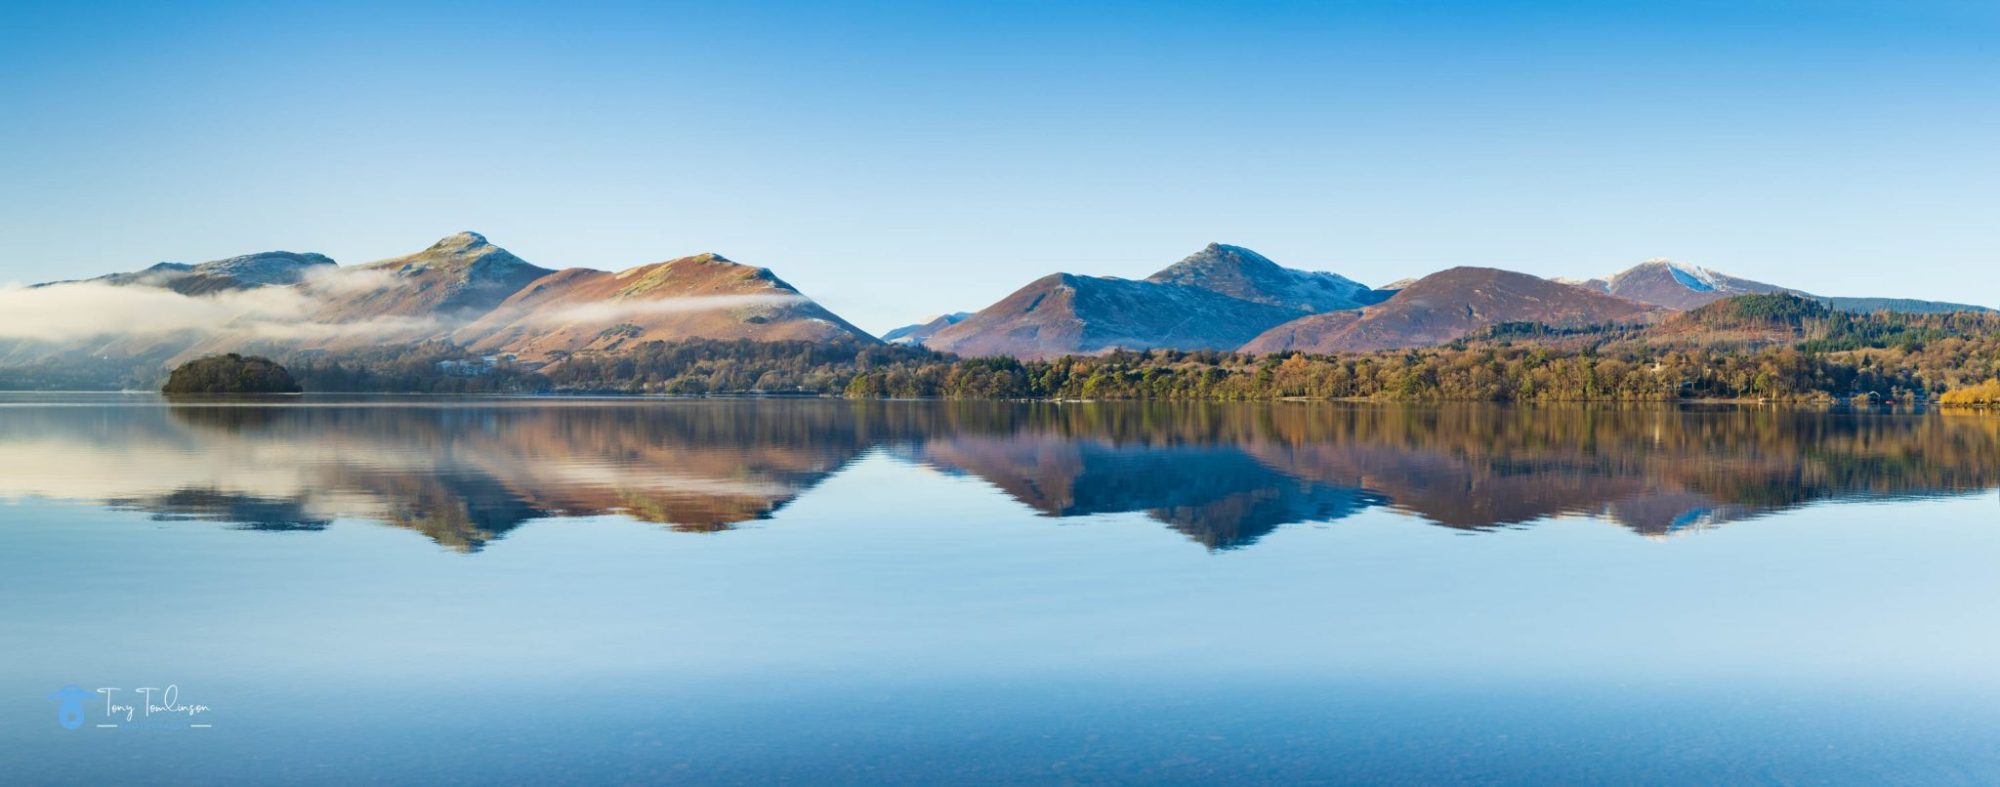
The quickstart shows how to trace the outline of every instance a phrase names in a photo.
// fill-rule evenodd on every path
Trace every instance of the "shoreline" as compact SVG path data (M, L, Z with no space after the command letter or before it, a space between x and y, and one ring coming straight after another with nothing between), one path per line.
M158 391L97 389L0 389L0 395L137 397L150 396L172 404L211 405L299 402L305 399L366 399L392 397L419 400L472 399L647 401L758 400L815 400L861 402L977 402L1062 405L1069 404L1357 404L1419 406L1462 405L1535 406L1688 406L1769 407L1792 409L1862 409L1886 411L1960 410L2000 411L2000 403L1947 403L1932 399L1913 402L1878 403L1836 398L1775 399L1740 397L1697 397L1673 399L1611 398L1512 400L1478 399L1289 396L1246 398L1117 398L915 397L862 397L803 392L735 392L704 394L649 393L613 391L436 392L416 391L341 391L258 394L166 394Z

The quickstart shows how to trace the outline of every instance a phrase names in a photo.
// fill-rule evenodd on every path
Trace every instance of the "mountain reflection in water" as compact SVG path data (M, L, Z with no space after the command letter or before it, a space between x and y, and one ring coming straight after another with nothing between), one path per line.
M15 397L0 407L0 496L68 499L152 513L156 518L225 522L259 530L316 530L343 516L369 519L421 532L441 545L473 553L533 518L620 515L686 532L713 532L769 516L870 451L990 484L1040 514L1059 518L1140 511L1213 551L1240 548L1289 523L1329 522L1382 506L1430 523L1471 531L1527 524L1562 514L1599 517L1651 537L1730 522L1810 503L1970 493L2000 485L2000 419L1976 416L1751 408L1434 406L1414 407L1313 403L1214 405L795 401L489 400L309 400L280 404L165 404L151 398Z

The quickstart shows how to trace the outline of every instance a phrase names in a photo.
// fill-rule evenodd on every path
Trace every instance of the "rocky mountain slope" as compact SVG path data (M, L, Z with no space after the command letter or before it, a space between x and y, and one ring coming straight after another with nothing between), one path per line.
M332 259L322 254L272 251L195 264L162 262L138 271L109 274L80 281L118 286L147 286L165 288L186 295L197 295L267 286L281 286L301 283L313 274L327 272L336 266ZM78 283L74 280L35 285L41 287Z
M1148 277L1146 281L1198 287L1243 300L1311 313L1357 308L1385 300L1390 293L1374 291L1365 285L1332 273L1284 268L1258 253L1242 247L1211 243L1204 249Z
M1490 268L1460 267L1429 275L1405 287L1388 300L1358 312L1337 312L1303 317L1268 329L1240 348L1255 353L1289 352L1326 353L1431 346L1447 343L1473 330L1502 322L1529 321L1555 325L1575 325L1637 321L1651 318L1657 307L1579 287L1519 273Z
M1047 358L1070 354L1092 354L1117 349L1233 349L1266 329L1305 315L1329 309L1352 309L1382 297L1365 286L1336 275L1287 269L1250 250L1219 244L1211 245L1141 281L1061 273L1043 277L962 321L938 330L923 346L967 356L1006 355L1023 358Z
M487 313L524 286L553 271L530 264L472 231L450 235L414 254L316 273L294 287L298 312L290 315L262 315L258 321L237 321L208 329L170 360L175 363L227 351L275 355L310 349L344 350L447 338L453 330Z
M1795 291L1777 286L1735 277L1705 268L1663 259L1646 261L1606 278L1576 282L1577 286L1631 300L1683 311L1736 295Z
M923 346L964 356L1002 355L1029 359L1050 358L1068 354L1094 354L1111 350L1163 347L1182 349L1233 349L1265 328L1300 315L1297 310L1246 301L1194 286L1060 273L1043 277L956 324L939 330Z
M1811 295L1806 291L1749 280L1701 267L1663 259L1647 261L1604 279L1565 282L1624 298L1682 311L1694 309L1726 298L1749 294L1784 293L1818 298L1836 310L1860 313L1883 311L1907 313L1948 313L1958 311L1991 312L1991 308L1969 304L1915 299Z
M421 252L344 269L338 275L308 284L319 305L311 320L323 323L350 323L389 317L420 318L470 318L488 312L532 282L555 272L529 263L474 232L461 232L444 238Z
M482 352L515 354L522 358L540 360L567 353L615 350L630 343L690 338L875 342L874 338L810 300L767 269L740 264L710 252L637 267L615 273L581 268L566 269L534 280L479 319L452 334L455 341Z

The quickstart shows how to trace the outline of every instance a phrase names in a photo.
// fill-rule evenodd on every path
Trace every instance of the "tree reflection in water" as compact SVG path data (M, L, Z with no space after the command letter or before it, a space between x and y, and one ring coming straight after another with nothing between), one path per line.
M171 405L138 403L0 408L0 495L63 498L257 529L314 530L347 516L413 529L446 546L472 553L537 518L619 515L685 532L715 532L769 516L873 449L905 462L980 479L1042 515L1058 518L1141 511L1213 551L1242 548L1286 524L1334 521L1379 506L1437 525L1472 530L1524 525L1562 514L1599 517L1652 537L1721 524L1809 503L1968 493L2000 484L2000 419L1977 416L1732 407L1400 406L1312 403L1238 404L562 400L349 400Z

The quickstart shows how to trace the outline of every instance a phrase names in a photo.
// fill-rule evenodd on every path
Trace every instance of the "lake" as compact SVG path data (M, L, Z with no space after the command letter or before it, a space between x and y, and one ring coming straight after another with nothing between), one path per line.
M564 399L293 399L172 405L148 395L0 396L0 755L8 782L833 782L1993 783L2000 780L2000 502L2000 416L1742 407L1422 407L1316 403L1216 405Z

